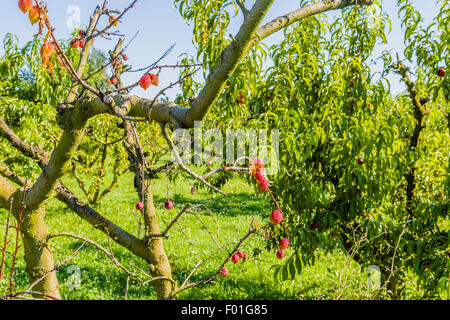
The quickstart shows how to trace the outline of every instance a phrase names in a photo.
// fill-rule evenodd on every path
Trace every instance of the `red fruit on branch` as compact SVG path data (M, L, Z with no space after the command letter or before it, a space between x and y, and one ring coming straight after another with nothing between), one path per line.
M110 82L112 85L116 85L118 81L116 77L112 77L110 80Z
M281 260L282 259L285 257L285 253L284 250L279 250L276 254L277 258Z
M311 224L309 228L311 230L318 229L319 228L319 224L316 222L315 222Z
M288 248L289 246L289 239L285 238L283 239L279 242L279 246L280 250L284 250Z
M445 76L445 69L441 68L440 68L437 73L438 76L441 77L441 78Z
M164 207L166 210L171 210L173 207L173 202L169 200L165 202Z
M126 61L128 60L128 56L126 54L122 54L123 60Z
M235 264L239 262L240 258L241 257L237 254L234 254L231 259L234 264L235 262Z
M154 78L152 82L152 85L157 86L159 85L159 78L156 76L154 76Z
M33 5L33 0L19 0L19 3L18 3L20 10L24 13L26 13L30 11Z
M29 19L32 25L39 21L40 15L39 8L37 6L33 6L29 11Z
M265 177L261 170L256 170L254 174L254 177L256 181L260 183Z
M136 209L138 210L142 210L144 208L144 204L141 202L140 202L136 204Z
M139 84L144 90L148 89L151 85L154 79L154 75L150 74L146 74L140 79Z
M79 46L80 48L84 48L86 43L86 39L83 39L79 41Z
M227 268L225 267L221 269L220 272L221 276L226 277L227 277L229 273Z
M264 168L265 164L264 165L264 161L259 158L254 158L252 161L252 163L256 169L256 170L260 170Z
M240 258L244 258L245 257L245 253L242 251L238 251L237 254Z
M267 178L263 176L261 180L258 183L258 189L261 191L267 191L269 186L269 182Z
M80 44L78 40L74 38L74 39L71 40L70 44L71 48L78 48Z
M283 217L282 212L278 209L276 209L271 213L270 218L270 222L275 225L277 225L281 223L283 219Z
M79 34L80 37L85 37L86 36L86 32L84 30L80 30L78 34Z
M358 158L358 164L361 165L364 163L364 162L363 158L359 157L361 158Z

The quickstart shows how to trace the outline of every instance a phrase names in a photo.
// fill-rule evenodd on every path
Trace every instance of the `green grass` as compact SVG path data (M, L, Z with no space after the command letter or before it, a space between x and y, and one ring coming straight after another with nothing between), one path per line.
M264 252L256 259L251 258L244 263L228 264L229 274L227 278L218 277L212 284L184 291L179 294L178 299L355 299L370 298L370 293L366 287L367 278L358 265L340 253L328 254L317 253L318 259L314 267L306 267L297 279L286 281L274 280L273 273L270 267L274 264L283 263L276 259L274 252ZM200 191L193 195L190 192L193 180L178 182L170 187L170 195L176 206L170 213L163 209L163 204L166 199L167 180L163 179L155 182L153 189L162 229L186 203L205 204L211 209L213 216L206 209L197 212L207 228L216 237L218 229L219 236L217 242L230 250L248 230L254 216L261 224L268 222L269 211L266 199L255 194L252 187L237 178L231 181L224 187L229 196L213 195L205 191ZM66 264L58 270L61 293L64 299L124 299L126 288L126 274L115 266L104 253L86 243L83 248ZM185 235L181 230L179 225L175 225L165 243L165 247L172 265L174 279L181 284L197 263L218 250L207 230L192 214L187 214L180 219ZM108 218L133 234L138 235L138 224L133 215L138 197L134 191L132 174L128 173L121 178L119 187L106 197L96 209ZM50 232L68 232L87 237L107 248L108 244L106 236L81 219L57 200L51 200L47 206L47 222ZM83 242L70 238L54 238L51 243L56 263L62 261L76 250ZM116 258L129 269L138 272L136 266L145 271L148 270L145 262L117 244L111 243ZM224 258L218 253L199 268L190 281L197 281L207 278L218 269ZM131 279L128 294L128 299L156 299L153 286L143 286ZM16 290L25 289L28 283L22 251L20 251L14 279ZM79 289L69 289L70 266L76 266L81 271L81 285ZM264 242L259 238L253 237L242 246L245 252L252 253L255 248L264 248ZM0 296L7 289L11 254L7 255L6 276L0 285ZM6 210L0 212L0 231L2 243L6 220ZM81 197L82 193L70 177L66 177L63 181ZM12 252L14 241L8 246ZM287 256L292 253L287 249Z

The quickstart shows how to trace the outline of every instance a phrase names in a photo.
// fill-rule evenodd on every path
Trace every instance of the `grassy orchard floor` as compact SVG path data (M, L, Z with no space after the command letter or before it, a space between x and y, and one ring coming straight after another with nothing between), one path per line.
M229 274L227 278L218 277L215 283L199 288L189 289L179 294L179 299L358 299L370 298L370 294L366 288L367 278L358 265L339 253L325 256L318 253L319 258L315 266L305 268L302 274L292 281L275 281L270 267L278 262L274 252L264 252L257 258L269 262L256 261L251 259L242 264L228 264ZM161 218L168 223L186 203L204 203L210 208L219 224L219 244L227 244L230 250L247 231L254 215L260 223L268 223L267 199L255 195L253 188L241 180L235 179L229 182L224 189L230 195L226 197L219 195L213 195L203 190L191 195L191 181L179 181L176 186L170 185L170 193L176 207L169 213L163 209L163 204L166 199L166 180L155 181L153 188L156 206ZM85 245L66 265L61 267L58 273L61 294L64 299L124 299L126 284L126 274L115 266L104 253L89 244ZM191 245L176 224L172 230L169 239L165 241L165 247L172 264L173 275L180 285L198 262L217 250L207 231L193 215L187 214L180 219L181 224L190 235ZM138 197L133 188L133 175L128 173L121 178L120 186L107 196L97 208L97 210L126 230L131 231L137 236L137 223L132 214ZM86 237L108 248L108 242L104 234L94 229L55 199L48 204L47 222L50 232L68 232ZM55 258L55 263L62 261L76 250L83 242L70 238L54 238L51 244ZM115 257L130 270L137 272L136 265L143 270L148 270L144 261L112 242ZM131 279L128 294L128 299L156 299L152 285L144 287ZM190 281L197 281L209 277L223 261L223 256L218 254L206 263L196 272ZM26 288L28 284L22 250L21 249L15 275L16 291ZM72 265L81 269L81 288L69 290L67 281L70 275L67 268ZM207 210L197 212L214 236L216 235L216 224ZM255 247L264 248L264 243L254 236L242 246L243 251L251 253ZM7 255L6 274L0 286L0 296L5 292L8 284L11 255ZM6 220L6 211L0 211L0 238L2 246ZM81 197L82 193L78 188L75 181L66 176L63 181ZM11 252L14 245L13 240L9 246ZM162 230L166 225L161 221Z

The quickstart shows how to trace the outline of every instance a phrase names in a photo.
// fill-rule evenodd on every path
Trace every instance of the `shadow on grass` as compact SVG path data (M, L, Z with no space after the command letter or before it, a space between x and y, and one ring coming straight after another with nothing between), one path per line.
M226 196L217 196L213 198L208 194L202 195L202 198L193 199L179 194L176 194L172 199L175 205L181 209L184 205L189 203L194 204L204 204L215 214L219 213L223 216L229 217L244 216L258 216L265 217L270 209L262 203L261 198L255 196L248 193L241 192L241 193L230 194ZM162 208L164 203L167 199L163 197L155 196L154 199L156 208ZM199 212L208 215L208 210L200 207Z

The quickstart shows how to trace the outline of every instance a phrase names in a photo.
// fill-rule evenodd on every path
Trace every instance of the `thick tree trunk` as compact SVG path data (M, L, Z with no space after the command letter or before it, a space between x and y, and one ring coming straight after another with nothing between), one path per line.
M60 294L58 288L58 280L55 271L49 272L54 269L54 261L52 252L49 246L48 234L48 230L44 220L46 213L45 207L41 207L41 208L31 213L25 214L21 225L21 232L24 248L26 265L26 269L30 283L33 283L45 275L50 272L47 276L32 288L32 291L36 291L60 299Z
M153 277L162 277L172 279L171 267L166 253L164 249L163 241L163 237L150 237L147 242L148 256L146 260L149 264L150 272ZM160 230L155 208L153 198L150 182L146 179L145 183L144 194L144 209L143 211L146 234L160 234ZM155 288L158 299L162 300L173 299L172 295L174 290L173 282L166 280L156 280L154 283Z
M161 277L163 279L153 281L158 300L162 300L173 299L174 286L174 282L172 281L171 268L169 261L164 249L163 238L157 236L153 237L148 235L159 235L160 231L157 214L154 205L154 201L151 186L151 178L145 173L146 169L145 160L134 125L126 121L125 125L126 137L123 144L127 151L131 171L135 173L134 186L144 205L142 212L144 220L146 249L143 257L149 264L150 273L153 277L157 278Z
M25 207L21 216L21 210L23 195L23 191L17 189L5 179L0 176L0 204L2 208L9 209L9 200L12 196L14 200L12 212L17 222L21 217L20 230L25 254L26 268L28 275L31 284L45 275L49 273L46 277L32 288L32 291L36 291L56 298L60 298L58 287L58 281L55 272L48 273L54 268L54 261L47 237L48 231L44 221L46 213L44 205L33 211L28 211ZM41 298L43 296L35 296Z

